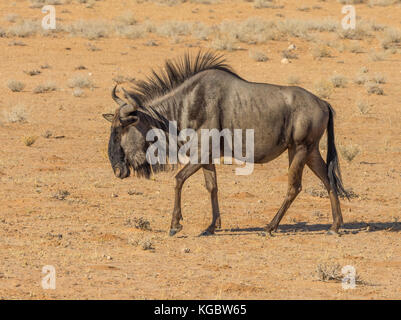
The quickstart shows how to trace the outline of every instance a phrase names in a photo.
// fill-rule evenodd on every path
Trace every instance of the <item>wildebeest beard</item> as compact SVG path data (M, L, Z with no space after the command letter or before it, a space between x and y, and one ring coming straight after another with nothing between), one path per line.
M144 161L139 161L138 157L134 156L127 156L126 158L129 165L132 170L133 173L138 177L143 177L149 179L153 173L154 174L155 174L162 171L166 171L171 170L173 166L168 164L163 164L157 163L153 165L151 165L145 158Z

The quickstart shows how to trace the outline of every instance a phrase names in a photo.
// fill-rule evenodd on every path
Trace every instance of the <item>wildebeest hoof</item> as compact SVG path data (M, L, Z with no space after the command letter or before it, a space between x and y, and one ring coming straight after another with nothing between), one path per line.
M272 233L276 231L277 227L271 226L272 225L267 225L264 229L266 233L270 234L271 236L272 234Z
M182 230L182 226L178 226L180 227L170 229L169 234L169 236L173 236Z
M335 235L340 236L340 233L337 231L330 229L329 229L326 234L327 235Z
M269 230L271 231L266 231L266 237L275 237L275 233L274 235L273 230Z
M203 232L198 235L200 236L209 236L214 234L215 233L208 230L207 230L203 231Z
M271 230L268 230L267 228L263 229L266 231L262 231L259 235L265 237L275 237L274 233L273 232L275 231Z

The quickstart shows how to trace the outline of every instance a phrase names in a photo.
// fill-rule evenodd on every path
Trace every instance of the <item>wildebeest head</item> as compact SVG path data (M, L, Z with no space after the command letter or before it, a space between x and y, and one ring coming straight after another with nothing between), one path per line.
M150 165L146 160L146 140L145 140L147 129L143 122L140 121L142 112L138 111L139 105L139 101L123 90L126 101L118 97L116 93L116 85L112 92L112 98L119 106L114 114L102 114L105 119L112 123L111 127L111 131L108 148L108 153L109 159L116 177L123 179L130 175L130 167L140 175L149 177L150 173Z

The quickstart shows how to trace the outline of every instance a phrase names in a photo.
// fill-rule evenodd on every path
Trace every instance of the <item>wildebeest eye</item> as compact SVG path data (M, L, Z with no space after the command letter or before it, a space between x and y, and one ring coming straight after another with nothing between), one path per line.
M134 125L138 123L139 122L139 118L137 114L137 111L133 111L133 112L123 114L125 115L123 116L122 117L120 112L120 121L123 126L131 125L132 124Z

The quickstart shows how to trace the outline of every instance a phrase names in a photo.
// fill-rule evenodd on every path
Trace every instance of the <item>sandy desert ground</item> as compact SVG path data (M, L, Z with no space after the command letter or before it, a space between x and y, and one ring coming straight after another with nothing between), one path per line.
M401 2L389 0L353 1L357 17L355 30L346 32L341 27L343 1L271 1L215 0L169 1L13 0L0 3L0 298L5 299L359 299L401 299L400 195L401 159ZM287 154L267 164L256 165L252 176L236 176L234 166L217 166L222 230L209 237L196 236L210 223L211 213L209 196L204 186L203 174L199 171L184 185L183 198L184 229L175 237L168 236L174 193L174 172L160 173L152 181L131 177L122 181L114 177L107 156L110 126L100 115L115 109L110 93L114 84L144 79L151 69L162 66L166 58L175 58L187 52L196 53L201 48L209 48L225 55L228 62L241 77L251 81L299 85L329 101L336 111L335 129L345 187L355 195L350 201L342 200L344 223L341 236L325 235L331 223L330 204L321 184L307 167L304 172L303 190L287 213L275 237L266 237L262 229L272 218L282 202L287 186ZM40 27L43 4L55 4L57 20L57 30L45 31ZM343 290L341 283L341 267L354 266L359 277L355 289ZM50 264L56 269L56 290L41 287L42 267ZM323 281L330 274L337 279Z

